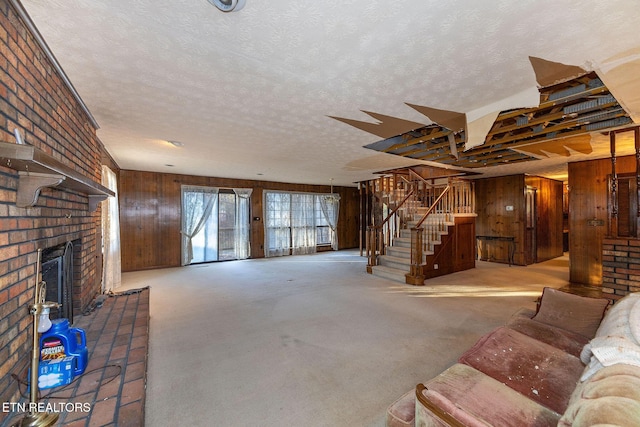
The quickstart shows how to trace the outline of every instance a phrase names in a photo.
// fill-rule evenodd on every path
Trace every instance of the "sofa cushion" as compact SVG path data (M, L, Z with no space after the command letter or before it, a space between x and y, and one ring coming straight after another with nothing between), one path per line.
M580 359L554 347L541 342L507 327L500 327L483 337L472 347L460 357L459 362L471 366L495 379L536 402L556 412L561 413L565 411L570 397L584 368Z
M592 298L571 294L551 288L545 287L541 298L539 310L533 318L534 320L576 333L590 339L594 336L603 318L606 309L609 303L608 299Z
M451 414L465 425L482 426L555 426L561 415L527 398L493 378L484 374L470 366L462 364L456 364L425 384L427 390L422 390L423 395L437 405ZM416 426L433 426L444 425L438 417L416 400Z
M423 397L429 400L435 406L451 416L458 422L467 427L490 427L495 424L489 424L477 417L475 415L460 407L458 402L455 403L436 391L428 389L420 390L416 390L416 393L422 393ZM418 402L418 411L421 412L421 402L417 396L416 400ZM422 422L423 418L419 416L420 421L419 425L421 426L426 423ZM444 422L445 426L447 425L446 419ZM442 420L438 419L436 420L439 422Z
M537 340L553 346L570 354L579 357L583 348L589 341L587 338L580 334L573 332L531 319L525 316L515 315L507 322L506 326Z

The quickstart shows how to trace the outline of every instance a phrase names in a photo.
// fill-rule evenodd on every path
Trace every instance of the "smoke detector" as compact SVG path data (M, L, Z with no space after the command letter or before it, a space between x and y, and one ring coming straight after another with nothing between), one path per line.
M224 12L235 12L241 10L244 6L247 0L207 0L212 4L220 10Z

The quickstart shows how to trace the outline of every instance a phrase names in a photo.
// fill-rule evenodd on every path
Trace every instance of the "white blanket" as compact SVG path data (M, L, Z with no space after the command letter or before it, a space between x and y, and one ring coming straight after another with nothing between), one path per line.
M585 381L603 367L621 363L640 367L640 294L635 293L627 296L614 305L609 311L603 320L595 336L583 349L581 355L581 360L588 365L580 380Z

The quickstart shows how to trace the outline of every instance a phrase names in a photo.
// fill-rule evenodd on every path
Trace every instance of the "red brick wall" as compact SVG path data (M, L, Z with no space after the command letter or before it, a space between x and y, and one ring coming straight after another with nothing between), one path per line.
M96 251L99 240L100 210L89 212L87 195L55 188L43 189L36 205L29 208L19 208L15 206L18 176L15 170L0 165L0 401L12 401L16 396L16 384L11 377L11 373L22 373L27 365L30 350L31 322L27 306L32 300L35 281L35 266L38 248L45 248L75 240L74 283L74 312L78 313L91 302L100 289L100 279L96 274ZM104 148L98 139L93 123L14 9L7 0L0 0L0 141L15 143L13 132L16 127L20 130L26 143L35 146L87 177L99 182L101 178L101 160Z
M605 238L603 241L603 267L602 290L613 297L613 299L618 299L632 292L640 292L640 240L632 238L621 238L613 239Z

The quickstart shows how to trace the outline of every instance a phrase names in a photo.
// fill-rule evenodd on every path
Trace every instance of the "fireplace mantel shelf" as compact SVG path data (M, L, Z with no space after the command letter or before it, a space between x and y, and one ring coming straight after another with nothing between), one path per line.
M19 177L16 206L21 207L30 207L36 204L41 189L47 187L61 187L89 195L89 207L91 211L95 210L98 203L110 196L115 196L114 192L98 183L84 176L47 154L33 146L28 145L0 142L0 165L18 171Z

